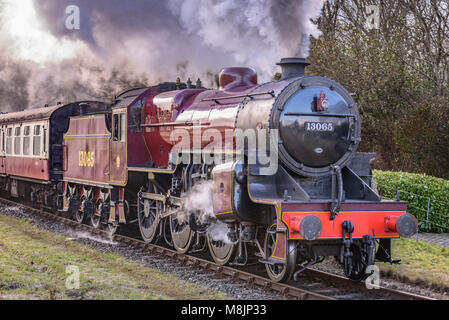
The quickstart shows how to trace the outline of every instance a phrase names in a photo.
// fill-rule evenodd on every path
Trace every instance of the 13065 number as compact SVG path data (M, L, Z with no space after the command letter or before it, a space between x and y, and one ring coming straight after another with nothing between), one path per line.
M333 123L314 122L308 122L306 123L305 124L305 130L308 131L329 132L333 132L334 131L334 127Z

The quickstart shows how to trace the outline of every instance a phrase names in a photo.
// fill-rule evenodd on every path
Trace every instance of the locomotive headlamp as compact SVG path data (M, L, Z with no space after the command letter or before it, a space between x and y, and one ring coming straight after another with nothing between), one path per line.
M297 232L295 233L300 233L302 237L306 240L315 240L321 235L322 229L322 222L317 216L313 215L309 215L301 218L296 218L292 220L291 225L292 231Z
M385 222L386 226L386 230L392 232L396 232L402 237L406 238L411 237L416 234L417 228L417 220L413 215L409 214L405 214L399 217L395 216L390 216L386 218Z

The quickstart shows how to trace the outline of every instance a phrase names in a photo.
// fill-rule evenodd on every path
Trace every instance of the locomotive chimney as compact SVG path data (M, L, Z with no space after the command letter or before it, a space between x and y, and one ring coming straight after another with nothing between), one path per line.
M296 77L303 77L305 74L305 68L311 64L308 62L303 58L283 58L277 65L281 66L282 72L282 76L281 80L283 80Z

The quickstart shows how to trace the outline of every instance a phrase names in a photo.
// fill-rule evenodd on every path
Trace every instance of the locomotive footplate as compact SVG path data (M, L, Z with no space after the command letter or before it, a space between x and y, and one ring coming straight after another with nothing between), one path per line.
M345 233L345 221L351 221L355 227L351 234L352 238L357 239L363 239L367 234L378 239L388 238L411 237L416 233L417 227L417 222L415 218L406 212L406 203L397 201L383 201L380 203L364 202L342 203L339 215L333 220L329 220L331 209L328 203L303 204L299 203L282 203L282 222L287 226L289 240L330 240L341 239Z
M343 267L345 275L352 280L358 282L369 276L368 267L374 265L376 259L393 263L399 262L391 259L390 243L392 238L409 237L414 235L417 229L417 222L415 218L406 212L406 203L398 201L383 201L379 203L369 202L352 202L342 203L340 213L334 216L334 220L329 219L332 209L330 203L281 203L281 220L288 230L285 240L277 234L277 241L285 248L287 243L294 243L298 254L299 260L302 264L300 269L295 272L294 277L297 278L300 273L312 265L318 263L326 256L334 256ZM376 254L376 240L380 245Z

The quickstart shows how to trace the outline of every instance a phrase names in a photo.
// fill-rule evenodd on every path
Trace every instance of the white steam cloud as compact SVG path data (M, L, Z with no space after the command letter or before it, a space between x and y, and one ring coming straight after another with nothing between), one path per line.
M56 1L40 0L0 0L0 94L1 100L0 111L10 111L56 103L113 96L118 91L137 86L151 85L161 81L174 81L179 75L184 82L189 76L194 81L201 76L204 85L214 87L215 74L222 68L231 65L252 67L258 70L260 81L268 81L276 70L275 63L285 56L308 56L308 36L320 34L309 20L319 15L323 0L169 0L165 1L153 0L60 0ZM66 8L74 5L80 8L80 30L70 30L66 29Z
M213 211L213 196L212 191L213 181L206 181L201 183L195 184L192 189L187 192L184 203L184 212L188 214L195 214L201 223L205 223L215 218L215 215Z
M216 217L213 211L213 195L212 191L213 183L212 181L206 181L194 185L191 190L188 191L185 198L183 210L181 210L182 214L178 214L178 219L183 220L187 219L193 213L199 222L209 224L207 231L210 238L215 241L221 241L228 244L231 243L228 234L230 230L226 224L216 219Z
M321 11L323 0L249 0L244 2L240 0L223 0L219 1L199 0L168 0L169 6L174 14L179 17L182 24L189 34L198 34L204 41L206 45L222 50L232 55L236 62L247 65L252 65L257 69L269 75L273 70L273 65L283 57L292 56L306 57L309 53L308 40L309 35L317 37L319 33L315 26L311 23L310 19L317 16Z

